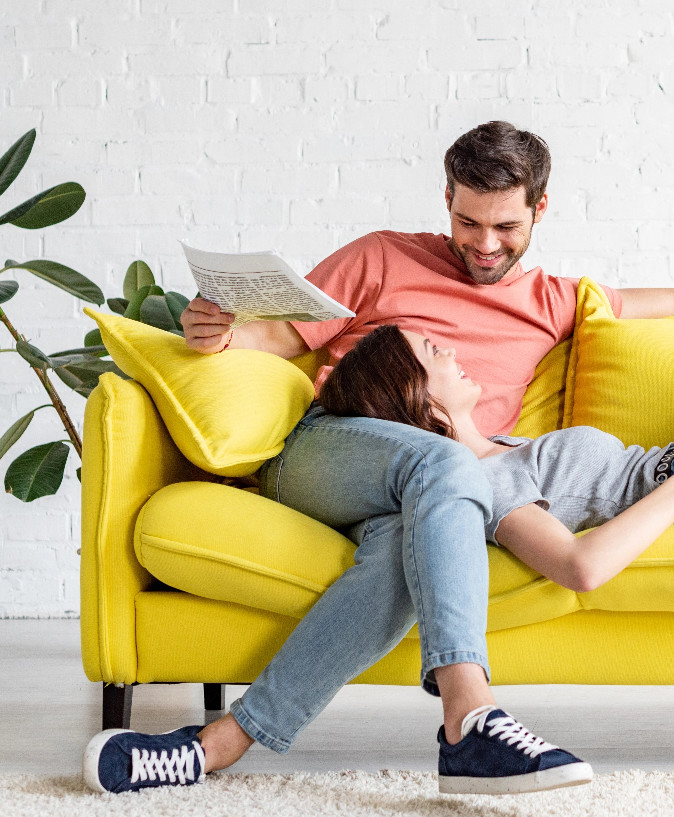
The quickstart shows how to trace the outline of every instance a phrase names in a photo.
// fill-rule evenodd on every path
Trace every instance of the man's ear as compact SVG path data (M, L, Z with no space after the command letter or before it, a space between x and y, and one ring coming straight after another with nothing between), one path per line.
M448 211L451 211L451 203L452 195L449 188L449 185L446 185L445 194L445 199Z
M535 207L534 219L534 223L540 222L543 216L547 209L548 203L548 196L545 192L542 197Z

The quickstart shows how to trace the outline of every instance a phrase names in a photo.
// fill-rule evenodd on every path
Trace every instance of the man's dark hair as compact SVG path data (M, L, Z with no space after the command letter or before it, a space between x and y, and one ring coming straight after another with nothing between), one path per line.
M456 184L461 184L475 191L484 193L502 191L521 186L525 186L527 206L533 209L545 193L550 172L551 160L548 147L544 140L531 132L519 130L509 123L502 121L492 121L474 128L457 139L445 154L445 167L450 194L454 194Z

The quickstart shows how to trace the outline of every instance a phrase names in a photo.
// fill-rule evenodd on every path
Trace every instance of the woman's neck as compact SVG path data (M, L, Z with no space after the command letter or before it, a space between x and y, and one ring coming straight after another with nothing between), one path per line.
M498 454L510 449L512 447L502 444L493 442L488 438L481 434L476 427L472 418L469 414L461 416L453 416L452 421L458 436L458 441L470 448L476 456L480 459Z

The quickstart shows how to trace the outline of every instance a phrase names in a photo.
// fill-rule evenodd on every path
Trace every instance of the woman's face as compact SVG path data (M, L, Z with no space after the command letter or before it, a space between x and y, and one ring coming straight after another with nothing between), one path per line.
M450 347L438 347L429 339L418 333L402 330L406 338L411 345L418 359L424 367L428 375L428 390L433 397L443 404L450 416L462 410L470 412L477 402L482 390L481 386L467 377L456 359L456 350Z

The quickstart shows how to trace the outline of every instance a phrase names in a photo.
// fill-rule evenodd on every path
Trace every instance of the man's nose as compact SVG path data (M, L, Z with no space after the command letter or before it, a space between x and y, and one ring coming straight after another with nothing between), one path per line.
M496 232L492 230L481 230L475 240L474 247L480 254L487 255L498 251L500 247L500 241Z

